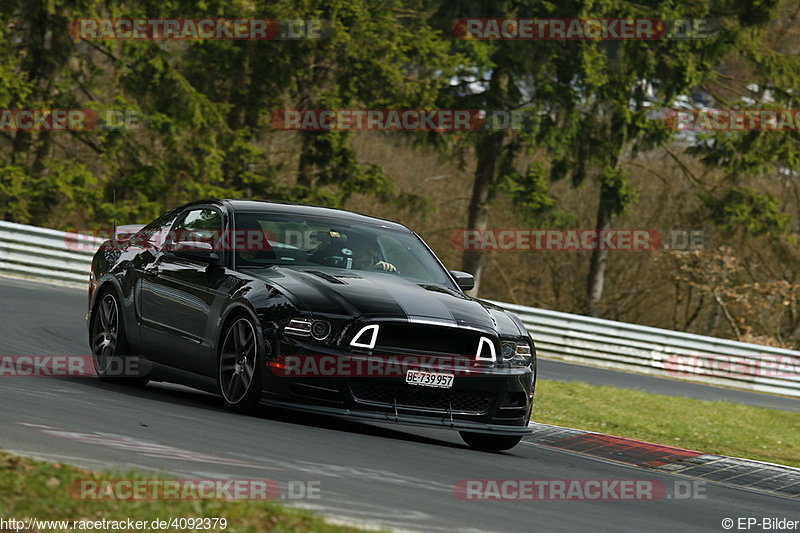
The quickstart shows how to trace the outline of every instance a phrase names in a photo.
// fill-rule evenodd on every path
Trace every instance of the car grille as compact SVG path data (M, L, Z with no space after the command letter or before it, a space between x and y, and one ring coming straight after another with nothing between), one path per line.
M459 356L473 358L477 352L481 334L477 332L461 328L435 326L431 325L392 323L382 323L380 328L374 353L385 354L417 354Z
M360 382L352 381L351 387L355 400L392 407L396 398L397 407L401 409L412 409L434 411L446 413L448 409L448 400L453 413L470 414L482 414L487 412L492 404L493 398L489 395L462 393L438 389L414 386L402 386L388 385L384 383Z

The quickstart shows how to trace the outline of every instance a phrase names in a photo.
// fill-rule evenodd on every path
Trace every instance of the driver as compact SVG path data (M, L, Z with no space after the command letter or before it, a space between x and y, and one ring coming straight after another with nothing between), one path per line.
M352 246L353 250L353 268L363 270L372 268L390 272L397 272L397 268L391 263L383 260L381 252L377 244L374 240L362 240L357 244L354 242Z
M390 272L397 272L397 268L391 263L384 260L380 249L375 239L361 235L356 236L343 234L332 229L321 239L322 243L310 252L310 260L315 263L349 269L365 270L374 269Z

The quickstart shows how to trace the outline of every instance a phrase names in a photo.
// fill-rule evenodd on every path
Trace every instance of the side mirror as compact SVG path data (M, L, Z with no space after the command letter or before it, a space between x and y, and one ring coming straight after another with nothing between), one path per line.
M116 226L114 236L114 241L121 241L128 240L135 234L145 227L145 225L131 224L133 225L124 225Z
M119 246L127 244L131 241L132 237L145 227L144 225L121 225L115 227L112 243L115 246Z
M214 250L210 243L195 241L180 241L173 244L170 251L176 256L185 259L212 264L218 263L220 259L218 254Z
M460 288L464 291L468 291L474 288L475 282L473 275L466 272L452 270L448 272L453 276L459 288Z

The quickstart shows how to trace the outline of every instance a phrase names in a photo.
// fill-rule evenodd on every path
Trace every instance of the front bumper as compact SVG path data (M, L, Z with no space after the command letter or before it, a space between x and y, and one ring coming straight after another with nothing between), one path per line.
M263 397L268 404L291 409L375 422L386 422L503 435L523 435L530 432L527 427L531 412L535 371L530 367L506 368L485 368L456 373L451 389L406 384L404 375L385 377L286 377L265 369L262 381ZM448 372L437 368L436 372Z
M295 403L273 399L267 399L265 403L272 406L333 416L343 418L361 420L371 422L384 422L396 423L404 425L441 428L478 433L487 433L499 435L518 435L522 436L530 434L534 431L526 426L514 426L476 422L459 418L412 415L406 413L394 415L389 413L356 409L339 408L300 403Z

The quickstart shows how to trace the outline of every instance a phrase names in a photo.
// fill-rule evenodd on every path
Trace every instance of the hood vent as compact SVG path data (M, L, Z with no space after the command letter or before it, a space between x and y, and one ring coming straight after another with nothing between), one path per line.
M304 273L312 274L325 280L331 283L338 284L345 284L347 283L338 278L334 276L327 273L315 270L305 270Z

